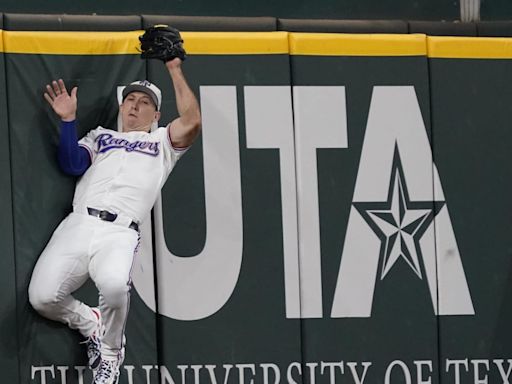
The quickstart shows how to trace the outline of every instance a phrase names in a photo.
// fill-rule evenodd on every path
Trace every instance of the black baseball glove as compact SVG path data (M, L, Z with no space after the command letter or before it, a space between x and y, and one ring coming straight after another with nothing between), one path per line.
M165 63L177 57L184 61L186 57L186 53L183 47L183 40L178 30L172 27L165 25L156 25L146 29L143 35L139 36L142 59L157 59L161 60Z

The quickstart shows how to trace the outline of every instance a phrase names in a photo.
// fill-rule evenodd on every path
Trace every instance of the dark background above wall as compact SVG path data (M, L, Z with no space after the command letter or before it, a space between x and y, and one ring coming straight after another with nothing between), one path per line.
M65 0L54 0L50 2L42 2L34 0L27 0L22 2L15 0L2 0L0 12L42 13L107 14L113 15L142 14L190 15L205 16L270 16L284 18L310 18L319 19L323 18L346 19L397 19L420 20L459 20L460 9L459 0L383 0L379 1L371 0L287 0L275 1L271 0L249 1L225 0L212 1L196 0L179 1L175 0L148 0L144 1L128 0L122 2L110 0L102 1L82 1L72 2ZM501 13L488 3L489 12L495 16ZM512 7L506 0L502 0L503 8L509 7L509 15L512 14Z
M162 23L172 25L182 31L209 32L227 31L236 32L266 32L277 31L300 32L333 33L373 33L396 34L421 33L433 36L467 36L508 37L512 36L512 21L492 21L470 22L442 21L386 20L318 19L281 18L258 16L251 17L207 16L187 16L156 14L106 15L68 14L0 13L0 19L3 23L3 29L9 31L130 31L144 29L151 25Z

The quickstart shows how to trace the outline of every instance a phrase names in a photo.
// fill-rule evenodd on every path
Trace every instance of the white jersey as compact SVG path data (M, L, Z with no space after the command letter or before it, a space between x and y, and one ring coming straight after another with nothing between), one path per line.
M172 169L186 149L176 149L172 147L167 128L159 128L150 133L141 131L125 132L119 132L99 127L90 132L79 141L79 145L87 149L91 158L91 165L77 183L73 203L74 211L84 211L88 207L107 211L125 216L136 222L141 222L151 210L159 193Z

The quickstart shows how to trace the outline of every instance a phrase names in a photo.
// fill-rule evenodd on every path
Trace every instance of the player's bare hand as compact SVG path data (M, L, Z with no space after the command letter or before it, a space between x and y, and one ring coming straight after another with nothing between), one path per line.
M77 87L75 87L71 90L71 94L69 94L62 79L57 81L53 80L51 84L46 85L46 92L44 93L44 97L53 109L56 114L64 121L72 121L76 119L77 101Z
M177 57L165 63L165 64L168 69L171 70L179 68L181 68L182 60L179 58Z

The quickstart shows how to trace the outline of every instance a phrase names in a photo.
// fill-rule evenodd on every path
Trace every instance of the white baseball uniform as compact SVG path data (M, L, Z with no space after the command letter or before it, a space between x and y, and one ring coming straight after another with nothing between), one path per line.
M141 131L119 132L99 127L89 132L78 144L87 149L91 158L91 165L79 180L76 187L73 204L73 212L65 218L55 231L35 266L29 288L30 300L35 309L47 317L67 324L70 328L79 330L86 338L95 330L96 321L90 307L72 297L71 293L78 289L90 276L95 283L100 293L99 305L106 331L102 339L102 356L113 359L117 357L123 346L124 329L129 306L130 272L139 239L138 232L128 227L132 222L139 223L147 217L160 191L173 167L185 151L173 148L167 128L159 128L150 133ZM113 223L88 215L88 208L108 211L118 216Z

